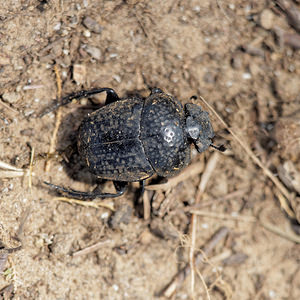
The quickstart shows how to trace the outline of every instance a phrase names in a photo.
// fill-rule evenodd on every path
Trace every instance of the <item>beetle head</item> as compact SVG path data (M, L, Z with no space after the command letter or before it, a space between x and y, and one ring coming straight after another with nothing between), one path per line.
M192 103L185 104L186 120L186 131L189 138L192 139L198 152L200 153L206 150L210 146L212 145L212 139L214 136L214 132L210 121L208 112L202 110L200 106Z

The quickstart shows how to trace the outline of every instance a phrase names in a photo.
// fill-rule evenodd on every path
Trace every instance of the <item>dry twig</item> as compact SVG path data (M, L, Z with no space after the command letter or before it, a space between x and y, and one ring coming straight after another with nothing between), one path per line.
M50 155L54 153L56 147L55 147L57 136L58 130L61 123L61 110L60 106L57 110L56 115L56 121L55 126L50 143L49 151L48 154ZM61 99L62 85L62 83L57 65L55 65L54 68L55 73L56 77L57 89L57 93L58 99ZM47 160L45 164L45 170L47 173L50 169L50 160Z
M7 300L8 299L12 299L11 296L13 292L14 288L14 285L11 283L0 290L0 295L1 299Z
M184 208L183 207L184 212L189 212L205 207L210 206L219 202L223 202L237 197L241 197L247 192L248 188L243 188L227 194L223 196L216 198L217 199L203 201L197 204L191 205Z
M232 130L220 116L213 108L204 98L200 96L201 99L214 114L219 120L226 129L230 132L233 137L242 147L244 149L246 153L253 161L256 164L262 169L265 174L275 185L278 189L284 196L285 201L286 201L291 204L292 196L282 183L279 180L260 160L253 152L245 142ZM295 215L292 217L295 218Z
M195 205L199 204L202 196L206 188L208 182L217 164L219 158L219 154L218 152L214 152L210 158L203 173L201 177L201 180L198 189L195 201ZM189 257L191 272L191 293L194 299L194 295L195 289L194 291L195 281L195 269L194 256L196 240L197 228L197 217L196 215L192 213L190 225L191 245L189 253ZM201 280L203 282L207 295L208 300L210 298L207 287L204 280L203 280L202 276L200 276Z
M5 267L8 257L9 254L12 253L19 251L22 247L22 238L21 238L24 226L27 219L29 215L30 211L30 209L27 209L22 215L20 221L19 227L15 236L14 239L20 243L20 245L16 247L9 248L5 246L1 240L0 241L0 273L2 273ZM3 290L0 291L0 295L1 297L1 293Z
M260 215L259 218L259 223L267 230L281 237L296 243L299 244L300 244L300 239L299 235L296 234L291 231L288 232L283 230L267 221Z
M228 15L222 5L219 0L216 0L217 5L227 20L231 23L232 23L232 20Z
M296 33L290 33L285 31L279 27L275 25L274 30L274 31L277 37L278 43L281 48L286 45L294 49L295 50L299 50L300 48L300 35Z
M9 164L2 161L0 161L0 178L13 178L18 177L29 176L29 170L27 169L23 169L17 168ZM33 173L31 173L31 176L35 174Z
M63 197L55 197L54 200L67 202L73 204L77 204L88 207L92 207L96 208L103 207L108 209L112 211L115 211L113 204L109 203L106 203L102 201L101 202L91 201L86 201L75 199Z
M300 12L296 5L293 4L292 1L288 0L274 0L274 1L282 10L285 14L287 18L288 22L294 29L300 33Z
M0 168L13 171L23 171L23 169L17 168L14 166L9 164L2 161L0 161Z
M220 242L225 239L229 232L229 229L226 227L221 227L211 238L208 242L203 248L201 252L196 256L195 261L195 265L196 267L200 265L205 256L209 255L211 252L216 246ZM186 266L177 273L169 285L165 288L161 294L166 297L169 298L174 294L176 290L178 290L183 283L186 277L190 274L191 270L190 268L190 264L187 264Z
M82 255L86 255L88 254L96 251L103 247L108 245L112 243L112 241L110 240L104 240L106 241L101 241L91 246L87 247L72 254L73 257L77 257Z
M292 232L293 231L288 232L283 230L267 221L261 215L257 217L251 216L244 216L236 214L232 215L228 214L215 213L206 211L199 210L195 210L190 212L200 216L205 217L220 219L226 219L236 221L252 223L256 223L264 228L269 231L281 237L294 242L298 244L300 244L300 237Z
M216 213L207 211L199 210L192 210L191 213L192 213L199 216L214 218L221 219L227 219L253 223L257 222L257 218L253 216L244 216L236 214L228 214Z
M202 172L204 167L203 162L199 162L192 164L186 168L178 175L169 179L166 183L149 185L144 188L147 190L161 190L166 191L176 186L181 182L186 180L191 177L193 177L201 173Z
M33 165L35 150L33 146L31 149L30 166L29 164L28 184L31 194L32 192L32 177Z
M148 220L150 219L151 211L151 206L148 192L144 192L143 195L143 200L144 216L144 220Z
M0 105L1 105L5 108L7 109L15 115L19 113L19 112L10 106L0 99Z

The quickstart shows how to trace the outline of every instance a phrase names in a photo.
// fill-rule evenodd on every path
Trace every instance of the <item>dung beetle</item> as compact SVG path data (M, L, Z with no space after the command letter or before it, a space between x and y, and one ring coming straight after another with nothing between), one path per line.
M61 193L79 199L111 198L120 196L124 193L127 183L138 181L144 186L144 180L155 174L164 177L170 177L175 175L188 165L190 161L190 144L194 144L199 154L211 146L221 151L225 150L224 146L217 147L212 144L214 133L209 117L208 112L202 110L199 105L189 103L184 106L173 96L168 95L158 88L152 88L149 96L144 99L138 96L121 99L112 88L96 88L89 90L85 90L68 95L46 111L43 115L74 100L104 92L107 94L105 106L89 114L82 122L79 128L77 143L79 155L91 172L99 178L113 180L117 193L101 193L97 188L92 192L81 192L44 182Z

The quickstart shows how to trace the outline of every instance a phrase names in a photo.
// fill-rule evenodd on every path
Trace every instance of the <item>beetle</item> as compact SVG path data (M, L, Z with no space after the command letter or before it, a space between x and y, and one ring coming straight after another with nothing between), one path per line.
M89 170L98 178L112 180L116 189L116 193L101 193L97 188L92 192L81 192L44 182L61 193L79 199L111 198L120 196L124 193L127 183L138 181L144 186L145 179L157 174L162 177L170 177L176 175L189 164L191 153L190 145L194 144L199 154L211 146L221 151L225 150L224 146L216 146L212 144L214 133L209 117L208 112L202 110L199 105L188 103L183 106L176 98L165 93L160 88L151 88L149 97L144 98L137 96L121 99L112 88L95 88L90 90L83 90L69 95L63 98L52 107L46 110L43 115L74 100L100 93L106 92L105 106L87 115L79 127L77 143L78 151Z

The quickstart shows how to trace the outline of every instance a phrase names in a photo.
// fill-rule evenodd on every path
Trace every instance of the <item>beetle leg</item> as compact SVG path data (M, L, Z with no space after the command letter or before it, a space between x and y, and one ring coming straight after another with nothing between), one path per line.
M109 89L109 92L107 89L106 93L107 91L107 96L105 101L105 105L112 103L121 99L119 97L117 94L113 89Z
M140 183L140 196L142 197L144 193L145 189L145 180L141 180Z
M223 145L217 146L213 144L210 144L211 147L221 152L225 152L226 151L226 147Z
M55 189L57 192L63 195L71 197L76 199L83 200L92 200L98 198L115 198L120 196L125 193L127 183L125 184L116 186L115 182L114 182L117 192L115 193L102 193L96 189L92 192L84 192L76 191L72 189L67 189L61 186L55 185L51 183L47 182L44 181L44 183Z
M111 103L115 101L119 100L119 96L117 94L113 89L109 88L93 88L95 89L87 90L82 90L78 92L73 93L66 96L57 101L51 106L44 110L38 117L42 117L47 114L51 112L56 110L58 107L66 105L76 99L77 100L88 97L92 95L104 92L108 93L107 94L106 102L105 104Z

